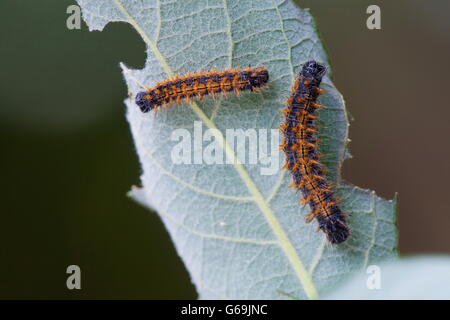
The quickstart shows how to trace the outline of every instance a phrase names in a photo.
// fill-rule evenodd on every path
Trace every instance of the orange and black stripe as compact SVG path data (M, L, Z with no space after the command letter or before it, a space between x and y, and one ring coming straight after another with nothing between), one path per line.
M194 98L200 99L207 95L214 97L218 94L226 94L232 92L238 94L242 91L257 91L265 87L269 79L268 69L264 67L254 68L250 67L242 70L238 68L234 69L204 71L192 74L188 74L183 76L177 76L162 82L158 82L156 86L145 91L137 93L135 100L142 112L148 112L154 109L158 110L160 108L175 103L179 103L186 100L189 101Z
M293 180L292 187L302 192L302 204L309 204L311 211L308 216L307 221L309 222L315 218L318 222L320 230L324 232L331 243L336 244L345 241L350 235L350 230L346 222L347 215L341 211L338 205L340 201L336 196L332 185L326 177L326 169L320 162L321 156L318 151L318 141L317 137L318 129L314 121L319 118L313 113L318 109L325 107L316 103L318 96L324 92L319 86L326 71L325 67L314 61L310 61L303 65L302 69L298 76L292 89L292 93L283 112L285 120L280 129L284 135L282 146L286 156L286 162L285 166L292 174Z

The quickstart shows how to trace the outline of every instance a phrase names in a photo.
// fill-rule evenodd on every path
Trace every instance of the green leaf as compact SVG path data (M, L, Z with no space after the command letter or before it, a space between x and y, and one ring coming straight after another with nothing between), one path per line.
M401 299L412 300L435 299L450 299L450 258L442 256L425 256L400 260L382 264L375 269L359 273L335 291L329 295L324 297L326 299L365 299L369 300L378 299Z
M396 202L381 200L372 192L341 183L339 171L346 154L348 123L343 99L332 83L329 72L322 86L328 91L319 101L329 108L319 112L323 128L321 150L326 155L325 162L344 202L341 207L351 215L352 238L337 247L328 244L323 234L316 231L317 223L305 224L305 215L309 210L298 205L299 195L289 188L291 176L281 168L285 156L279 152L279 163L273 175L263 175L261 170L268 164L228 164L218 165L196 164L173 164L171 150L180 142L171 140L173 130L184 128L194 137L194 121L201 121L203 131L214 129L212 133L228 159L236 159L235 150L223 138L226 129L277 129L282 120L281 110L290 91L295 74L304 62L313 59L329 65L326 55L318 37L312 17L307 10L302 10L285 0L181 0L177 1L77 0L83 10L83 16L91 30L101 30L108 22L123 21L133 25L147 46L147 60L143 70L132 70L121 64L131 97L125 100L128 118L143 171L141 179L143 188L136 196L140 203L144 202L156 210L165 224L197 288L200 298L224 298L241 299L316 298L329 290L349 274L377 261L395 257L397 240L395 221ZM238 97L232 96L177 106L154 114L142 114L132 100L137 92L177 73L181 74L214 68L243 67L249 66L267 66L270 72L269 88L261 93L245 93Z

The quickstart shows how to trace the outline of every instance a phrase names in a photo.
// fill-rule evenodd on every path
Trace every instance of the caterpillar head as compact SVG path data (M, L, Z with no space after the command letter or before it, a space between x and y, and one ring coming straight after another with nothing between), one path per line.
M150 111L154 109L158 102L156 97L153 92L149 91L142 91L144 92L140 92L136 95L135 102L140 108L141 111L145 113Z
M325 66L320 64L313 60L307 62L303 65L302 72L303 76L306 78L311 78L316 80L320 82L325 73L326 73L327 69Z

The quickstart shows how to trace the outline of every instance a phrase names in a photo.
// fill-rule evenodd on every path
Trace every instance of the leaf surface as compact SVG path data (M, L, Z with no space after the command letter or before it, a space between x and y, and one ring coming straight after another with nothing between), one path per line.
M298 205L299 195L289 188L291 178L288 172L280 169L284 162L284 155L277 151L268 155L279 156L273 174L263 174L263 168L268 168L267 157L259 157L259 163L226 164L227 160L233 162L241 150L248 154L249 143L233 149L231 142L223 140L227 129L257 130L258 137L276 149L280 141L271 141L271 129L277 129L282 121L281 110L289 93L296 73L304 62L313 59L329 65L325 52L316 32L314 22L308 11L297 8L291 1L271 0L182 0L178 1L128 0L77 0L83 11L83 17L91 30L102 30L108 22L121 21L131 24L141 36L147 47L147 60L143 70L132 70L121 64L130 95L125 101L128 119L143 171L141 178L143 189L131 192L137 200L156 210L164 222L201 298L250 299L316 298L325 293L347 275L374 262L396 256L397 235L395 224L396 202L380 199L372 192L342 183L339 174L346 152L348 125L343 98L330 79L330 68L322 86L328 92L318 101L329 108L320 111L321 150L326 156L324 163L330 170L330 177L338 186L338 193L344 201L342 208L351 215L352 238L338 246L330 246L322 233L316 232L316 222L306 224L304 220L310 208ZM244 93L239 97L233 96L174 106L157 114L142 114L134 103L135 93L175 75L215 68L244 67L249 66L267 66L270 72L269 88L260 93ZM214 141L224 153L224 164L194 163L194 154L202 140L199 127L204 133L210 133L210 140L203 142L203 148ZM172 154L175 146L180 143L174 132L189 134L192 142L192 164L174 164Z
M330 294L324 297L324 299L351 300L373 300L378 299L387 300L401 300L450 299L450 258L447 256L421 256L413 258L401 259L372 266L365 272L360 272L355 275L346 283Z

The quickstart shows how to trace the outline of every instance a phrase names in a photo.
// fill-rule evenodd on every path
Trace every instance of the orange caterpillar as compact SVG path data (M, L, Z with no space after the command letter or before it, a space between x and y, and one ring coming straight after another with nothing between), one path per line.
M293 180L292 187L302 191L302 203L310 205L312 211L308 214L307 223L315 218L318 222L320 230L324 232L331 243L336 244L345 241L350 235L350 230L346 222L347 215L338 207L339 200L334 193L333 187L325 175L327 169L318 161L321 157L317 149L317 135L318 129L314 122L319 118L314 113L316 109L326 108L316 103L318 96L325 91L319 87L326 68L314 61L309 61L303 67L292 89L292 95L288 98L287 107L283 110L285 121L280 128L284 135L283 142L281 146L286 155L286 167L292 174Z
M243 70L237 69L228 69L221 71L216 70L199 72L182 76L177 76L162 82L158 82L156 87L138 93L135 100L142 112L148 112L151 110L160 108L175 103L179 103L185 100L189 101L193 98L200 99L209 94L214 97L217 94L221 93L225 95L233 90L236 94L240 94L241 90L257 91L266 86L269 79L268 69L264 67L254 68L249 67Z

